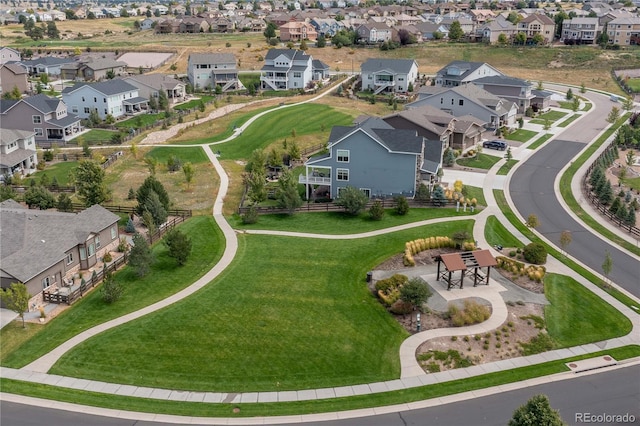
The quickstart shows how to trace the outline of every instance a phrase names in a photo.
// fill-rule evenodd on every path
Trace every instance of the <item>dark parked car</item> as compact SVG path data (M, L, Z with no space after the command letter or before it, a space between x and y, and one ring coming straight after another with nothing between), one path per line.
M487 141L483 142L483 147L492 149L501 150L503 151L506 150L508 146L506 142L498 140L494 140L492 141Z

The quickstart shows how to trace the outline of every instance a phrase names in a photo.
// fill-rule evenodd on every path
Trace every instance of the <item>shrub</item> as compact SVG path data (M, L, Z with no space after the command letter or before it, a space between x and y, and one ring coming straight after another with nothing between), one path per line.
M49 150L45 150L43 153L43 157L44 161L52 161L54 156L53 151Z
M523 355L531 355L539 353L546 352L554 348L555 345L552 339L547 333L542 332L530 339L529 343L520 343L523 350Z
M110 252L106 252L103 256L103 262L107 263L112 261L112 254L111 256Z
M396 202L396 206L395 210L398 215L406 215L409 211L409 205L407 200L406 197L402 196L398 196L394 198L394 200Z
M464 300L464 309L460 310L455 304L450 304L449 307L448 312L451 318L453 325L458 327L460 326L476 324L487 320L491 314L489 308L471 300Z
M451 341L455 341L454 342L458 340L458 337L456 336L452 336L451 339Z
M369 214L371 219L377 221L382 220L383 217L385 212L381 202L377 199L371 206L369 210Z
M125 253L126 252L128 248L128 244L125 237L121 237L118 244L117 251L121 253Z
M410 313L412 310L412 305L401 300L398 300L392 304L390 308L390 312L396 315L404 315Z
M253 204L249 206L249 208L242 214L241 218L243 224L253 224L257 222L258 220L258 214L256 206Z
M533 242L524 247L523 253L524 258L527 262L539 265L546 263L547 253L546 249L542 243Z

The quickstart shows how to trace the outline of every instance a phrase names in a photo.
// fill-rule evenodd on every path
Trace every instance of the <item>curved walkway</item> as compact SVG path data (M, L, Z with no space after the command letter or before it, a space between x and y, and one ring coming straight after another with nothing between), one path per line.
M497 371L540 363L626 345L640 343L640 316L552 257L547 266L548 270L571 276L619 310L633 322L632 332L626 336L592 344L552 351L536 355L511 359L450 371L428 374L416 369L415 349L424 341L434 337L456 335L475 334L494 329L503 323L506 318L506 307L501 299L497 285L485 286L472 289L482 294L475 295L490 301L494 310L491 318L483 323L463 328L424 331L409 337L401 346L402 372L401 379L375 383L314 390L233 394L206 392L190 392L129 386L45 374L62 355L79 343L105 330L119 325L160 309L194 293L220 274L231 262L237 250L237 236L222 214L223 201L228 188L228 177L209 145L195 145L202 147L219 175L221 184L213 208L213 216L222 230L226 240L225 250L220 262L194 284L170 297L140 310L92 328L76 336L44 356L21 369L0 368L1 377L37 383L46 383L62 387L137 397L177 401L196 401L213 403L226 402L246 403L255 402L299 401L369 394L404 389L471 377ZM250 233L273 234L304 237L333 239L362 238L443 221L452 218L441 218L367 233L347 235L327 235L270 231L244 231ZM489 207L477 215L468 218L475 219L474 234L481 246L488 246L484 237L484 228L488 215L494 214L502 219L504 225L523 241L527 241L502 215L496 207ZM337 418L335 413L270 419L259 419L261 423L292 421L307 421ZM377 414L414 408L413 404L369 410L355 410L353 416ZM128 418L182 422L186 417L152 415L137 413L129 413ZM490 173L484 180L485 196L490 206L496 206L492 191L496 174ZM207 419L198 418L197 422L245 423L249 419ZM227 141L236 137L257 118L277 108L259 114L236 131ZM469 289L464 289L464 297L472 296ZM114 410L97 409L103 414ZM473 397L478 395L474 392L465 397ZM465 396L455 395L450 398L464 398ZM317 97L302 103L314 101ZM544 377L539 380L552 380ZM497 164L491 171L497 170ZM23 402L29 398L23 397Z

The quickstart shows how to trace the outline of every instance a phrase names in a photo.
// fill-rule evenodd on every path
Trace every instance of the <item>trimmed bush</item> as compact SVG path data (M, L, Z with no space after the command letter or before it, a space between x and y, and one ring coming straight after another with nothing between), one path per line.
M535 242L529 244L524 248L523 253L524 258L527 262L532 263L538 265L546 263L547 253L546 249L543 244Z
M455 304L450 304L449 307L448 312L454 326L458 327L468 325L476 324L487 320L491 315L490 309L488 307L481 305L474 301L470 300L465 300L464 305L464 309L460 310Z

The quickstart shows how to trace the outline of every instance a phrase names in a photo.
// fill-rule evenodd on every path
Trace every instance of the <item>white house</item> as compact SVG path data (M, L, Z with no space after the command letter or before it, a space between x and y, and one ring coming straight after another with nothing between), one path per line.
M410 86L413 86L418 76L418 66L415 60L411 59L389 59L371 58L361 65L362 85L363 90L373 90L375 94L386 92L394 93L401 92L407 92Z
M0 47L0 64L4 64L8 62L17 62L21 60L21 56L20 52L12 48L6 47L2 46L4 47Z
M0 175L21 173L26 175L36 168L38 161L36 153L35 133L32 131L9 129L3 129L0 133Z
M300 50L288 49L270 49L265 58L265 64L261 69L261 73L260 80L262 89L271 90L279 90L304 89L313 79L313 60L311 56Z
M505 75L487 63L462 61L453 61L436 73L435 80L435 86L451 87L466 84L483 77L496 76L501 76Z
M200 90L217 86L221 86L223 92L229 90L236 90L244 88L238 77L237 62L235 56L230 53L194 53L189 55L187 72L188 78L193 87Z
M84 119L89 117L92 110L96 110L99 116L102 120L106 119L107 115L111 115L116 119L125 115L134 115L142 112L146 110L148 105L148 99L139 96L139 89L135 86L122 80L109 80L103 82L88 84L90 83L80 83L73 86L65 88L62 92L62 96L65 103L71 109L72 113Z

